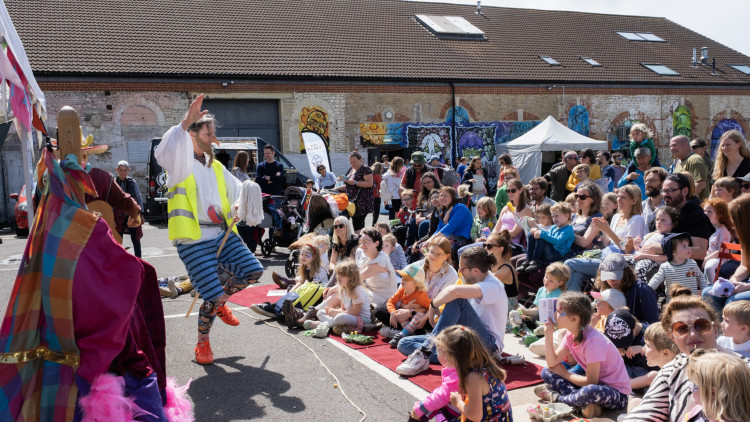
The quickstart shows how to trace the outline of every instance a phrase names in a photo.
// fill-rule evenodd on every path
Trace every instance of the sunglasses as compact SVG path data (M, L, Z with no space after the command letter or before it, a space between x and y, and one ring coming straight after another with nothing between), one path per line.
M338 229L340 228L344 228L345 226L345 224L338 224L334 225L334 228Z
M697 318L692 324L688 324L684 322L674 322L672 325L672 333L679 336L684 336L689 334L691 326L697 333L702 334L709 333L712 329L713 323L707 319L701 318Z
M513 194L517 192L520 189L514 188L512 189L508 189L508 192Z
M590 196L581 194L576 194L575 196L576 198L581 200L585 200L589 198L590 198Z
M490 250L491 250L495 247L500 247L500 245L497 245L486 243L483 245L485 249Z
M698 149L703 147L700 145L691 145L692 150L693 149Z

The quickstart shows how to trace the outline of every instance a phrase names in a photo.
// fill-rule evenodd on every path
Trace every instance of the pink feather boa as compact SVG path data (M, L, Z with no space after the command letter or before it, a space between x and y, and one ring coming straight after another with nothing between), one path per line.
M174 378L167 377L167 387L166 391L167 395L167 402L164 408L166 416L170 422L194 422L194 416L192 408L192 404L187 398L186 393L192 380L189 380L187 384L183 386L179 386Z
M83 422L117 421L130 422L135 422L139 416L149 414L135 404L134 400L124 396L124 378L106 373L97 377L92 384L89 394L79 400L83 415ZM173 378L167 378L167 401L164 410L169 422L194 422L194 415L192 409L192 404L187 397L186 393L192 380L183 386L179 386Z

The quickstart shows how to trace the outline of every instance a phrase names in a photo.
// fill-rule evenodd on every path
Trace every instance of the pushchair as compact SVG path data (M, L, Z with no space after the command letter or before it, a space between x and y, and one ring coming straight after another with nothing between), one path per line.
M330 235L334 220L339 214L338 205L334 205L335 201L328 202L327 198L331 195L325 192L322 194L313 194L308 203L308 208L306 211L306 234L298 241L289 246L290 252L285 265L285 272L288 277L292 278L296 276L297 269L299 265L299 250L301 246L306 243L310 243L312 236L319 235Z
M274 253L276 246L287 247L297 240L303 231L305 224L302 211L302 193L301 188L291 186L286 189L283 196L275 196L263 195L263 199L264 219L260 226L267 229L269 234L267 238L260 243L262 255L267 257ZM273 213L277 213L281 220L281 228L280 230L274 222L274 217Z

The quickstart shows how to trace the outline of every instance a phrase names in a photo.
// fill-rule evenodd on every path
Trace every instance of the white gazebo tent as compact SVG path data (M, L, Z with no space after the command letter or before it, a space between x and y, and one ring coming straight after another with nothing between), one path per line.
M0 1L0 36L4 38L8 46L8 53L12 53L17 65L14 67L5 51L0 50L0 75L3 80L1 91L3 109L7 110L8 101L13 109L13 116L14 126L22 144L22 153L29 225L31 229L34 217L33 200L33 174L35 166L33 159L33 147L32 128L33 108L35 108L39 116L44 118L46 114L45 96L35 80L32 70L21 41L16 31L3 1ZM25 96L23 102L14 101L11 95L17 98ZM6 82L11 85L11 90L6 92Z
M578 151L587 148L595 150L608 150L608 143L604 141L598 141L582 135L568 128L549 115L544 121L522 136L502 146L511 156L513 164L518 170L522 181L526 183L531 179L541 175L542 151L560 151L566 149Z

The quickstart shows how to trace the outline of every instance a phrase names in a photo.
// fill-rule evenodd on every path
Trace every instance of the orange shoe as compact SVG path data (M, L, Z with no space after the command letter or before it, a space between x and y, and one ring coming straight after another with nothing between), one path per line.
M217 307L217 315L222 321L228 325L233 326L237 326L241 323L238 318L234 316L230 308L225 305Z
M195 358L196 362L202 365L208 365L213 363L213 353L210 346L210 342L208 341L198 343L195 349Z

